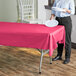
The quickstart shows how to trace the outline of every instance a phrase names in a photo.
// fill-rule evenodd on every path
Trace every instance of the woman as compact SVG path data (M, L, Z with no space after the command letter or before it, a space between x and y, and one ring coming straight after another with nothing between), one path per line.
M56 7L64 9L66 11L60 12L62 11L56 11L52 10L51 18L49 19L53 19L56 15L56 19L59 23L59 25L63 25L65 28L65 36L66 34L65 38L66 36L65 41L65 59L63 63L66 64L70 62L71 50L71 38L72 24L71 17L70 16L75 13L75 9L74 0L55 0L53 6L54 7ZM53 57L53 61L60 60L62 60L63 44L58 44L57 53L57 55L54 59Z

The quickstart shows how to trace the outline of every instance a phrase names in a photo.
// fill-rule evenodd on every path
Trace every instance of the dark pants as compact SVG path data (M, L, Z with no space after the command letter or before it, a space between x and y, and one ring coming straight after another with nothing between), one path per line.
M70 60L71 52L71 36L72 26L72 22L70 16L66 17L56 17L56 19L59 23L59 25L63 25L65 28L65 59L69 58ZM63 44L58 44L58 46L57 50L58 54L56 55L61 56L62 56L63 48Z

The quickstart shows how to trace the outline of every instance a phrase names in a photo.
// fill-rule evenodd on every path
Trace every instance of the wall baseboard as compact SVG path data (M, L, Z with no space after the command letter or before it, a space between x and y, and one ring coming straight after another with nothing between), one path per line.
M75 49L76 49L76 43L72 42L71 43L71 47Z

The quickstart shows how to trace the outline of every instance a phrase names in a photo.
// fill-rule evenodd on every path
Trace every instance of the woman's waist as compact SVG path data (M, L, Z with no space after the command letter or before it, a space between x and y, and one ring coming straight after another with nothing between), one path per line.
M57 16L55 17L61 19L66 18L72 18L70 16L58 17Z

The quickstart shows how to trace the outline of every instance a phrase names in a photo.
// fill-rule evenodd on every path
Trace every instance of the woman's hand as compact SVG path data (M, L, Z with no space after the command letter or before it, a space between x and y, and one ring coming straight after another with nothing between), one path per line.
M55 15L53 13L50 18L50 20L54 19Z
M71 13L71 11L66 8L62 8L65 10L64 13Z

